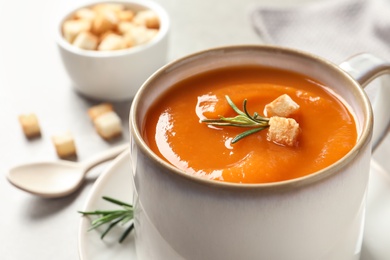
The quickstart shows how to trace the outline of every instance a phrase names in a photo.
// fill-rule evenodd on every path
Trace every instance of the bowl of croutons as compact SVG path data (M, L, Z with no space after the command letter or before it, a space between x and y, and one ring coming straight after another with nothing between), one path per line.
M57 42L63 63L75 89L81 94L94 99L118 101L132 98L145 80L159 68L167 62L168 42L168 34L170 26L170 22L167 12L157 3L145 0L120 0L116 1L109 1L95 2L75 8L62 17L57 28Z

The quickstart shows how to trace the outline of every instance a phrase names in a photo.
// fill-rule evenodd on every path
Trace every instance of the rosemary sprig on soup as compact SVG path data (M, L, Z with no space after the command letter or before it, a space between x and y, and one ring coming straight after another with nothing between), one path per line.
M226 95L225 98L229 104L238 115L234 117L229 117L219 116L219 119L204 119L200 121L209 125L216 126L227 126L240 127L253 128L242 133L233 138L231 142L233 144L245 137L251 134L253 134L269 127L269 118L262 117L255 111L252 117L248 112L246 107L247 99L244 99L243 106L243 111L237 108L237 106L231 101L230 97Z
M147 112L143 124L143 137L148 146L160 157L186 173L213 180L240 183L269 183L297 178L313 173L338 161L352 149L357 139L357 131L354 117L341 99L322 83L305 75L279 69L255 66L243 66L232 68L225 68L198 74L175 84L153 104ZM243 112L234 104L243 103Z
M228 103L238 115L234 117L229 117L219 116L219 119L203 119L202 122L212 126L226 126L252 128L251 129L239 134L231 140L232 145L245 137L265 129L269 127L270 129L268 133L267 139L283 145L293 146L296 142L299 131L299 124L293 119L277 116L280 115L287 116L297 111L299 107L288 95L284 94L265 106L265 111L268 111L276 116L268 118L260 116L258 112L254 112L253 116L250 115L247 109L247 99L244 99L243 104L243 111L237 108L237 107L227 95L225 97Z

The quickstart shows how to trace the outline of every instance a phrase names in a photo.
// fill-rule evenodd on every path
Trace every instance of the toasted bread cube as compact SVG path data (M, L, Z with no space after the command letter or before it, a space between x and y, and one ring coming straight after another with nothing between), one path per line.
M69 43L73 43L74 40L79 33L85 31L89 31L91 27L91 21L84 19L81 19L77 20L71 20L65 21L62 28L64 37Z
M113 111L110 111L99 116L94 120L94 124L97 131L100 136L107 140L109 140L122 134L122 125L121 120L117 114Z
M19 117L19 121L22 127L24 133L27 138L29 138L36 137L41 135L41 132L38 120L35 114L28 114L26 115L20 115Z
M73 45L82 49L89 50L95 50L97 47L98 43L98 39L96 36L89 32L80 32L76 37L73 43Z
M118 23L118 18L117 18L115 13L111 11L108 11L104 13L98 13L95 18L92 22L92 26L91 31L96 35L100 35L108 31L117 29L116 28Z
M52 141L55 147L57 154L60 158L66 158L72 156L76 156L76 148L73 136L70 132L54 136L52 136Z
M93 121L98 117L103 114L109 112L113 111L113 107L111 103L102 103L98 105L96 105L88 109L88 114L89 116L92 120Z
M294 120L295 119L275 116L270 118L269 123L269 127L267 135L267 140L274 142L281 145L289 146L293 146L296 144L299 133L299 124Z
M130 30L124 34L125 41L128 43L131 42L135 45L140 45L148 42L153 39L158 32L158 30L154 29L148 29L144 27L138 26L131 28L131 30Z
M127 21L120 21L117 28L118 30L122 35L127 33L130 32L138 27L140 27L139 25L135 25L134 23Z
M102 40L98 47L98 50L103 51L108 51L124 49L126 48L126 43L123 37L119 35L115 34L109 34Z
M112 34L118 34L111 30L108 31L100 35L98 40L98 44L99 44L108 36Z
M138 34L133 34L133 35L135 39L136 44L141 44L146 43L150 41L157 35L158 31L159 30L153 29L147 29L143 31L142 31Z
M127 48L129 48L135 46L137 43L135 37L130 33L126 33L128 34L124 34L123 37Z
M160 20L157 14L157 13L152 10L145 10L137 12L133 20L134 23L138 25L142 25L148 28L157 29L159 29L160 25Z
M92 7L92 10L96 12L103 13L108 11L112 11L117 12L121 11L125 9L125 7L123 4L111 3L103 3L101 4L97 4Z
M132 21L135 15L135 13L131 10L122 10L117 13L117 18L118 16L119 21Z
M93 20L96 16L96 12L88 8L81 8L75 12L73 17L76 19L80 19Z
M283 94L270 103L265 106L265 110L264 113L265 115L270 117L272 116L287 117L294 113L299 109L299 105L293 101L289 95L285 94Z

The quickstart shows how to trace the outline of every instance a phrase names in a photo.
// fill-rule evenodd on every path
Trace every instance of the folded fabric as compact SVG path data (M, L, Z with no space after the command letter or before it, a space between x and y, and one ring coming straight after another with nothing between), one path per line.
M256 6L251 16L253 26L262 39L267 43L299 49L321 56L333 62L338 63L357 53L368 52L384 59L390 61L390 1L382 0L320 0L290 7L276 7ZM366 88L367 92L371 99L375 95L377 84L371 84Z
M257 32L268 42L296 48L300 48L327 58L335 62L340 62L349 56L361 52L369 52L390 60L390 2L381 0L336 0L320 1L316 1L305 5L300 5L295 7L283 8L258 7L253 13L252 17L253 24Z

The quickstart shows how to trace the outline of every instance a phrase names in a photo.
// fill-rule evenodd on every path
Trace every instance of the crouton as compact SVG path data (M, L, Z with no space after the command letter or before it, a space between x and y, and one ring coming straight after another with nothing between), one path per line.
M99 44L109 35L114 34L118 34L114 31L110 30L102 34L98 37L98 44Z
M289 95L285 94L283 94L274 100L270 103L266 105L264 110L264 114L269 117L276 116L283 117L287 117L294 113L299 109L299 105L293 101Z
M118 16L119 21L125 21L129 22L132 21L135 15L135 13L133 11L129 10L122 10L117 13L117 18Z
M77 20L71 20L65 21L62 28L64 37L69 43L73 43L74 40L79 33L85 31L89 31L91 27L91 21L84 19L81 19Z
M104 3L100 4L97 4L92 7L92 10L99 13L104 13L108 11L112 11L117 12L121 11L125 9L125 7L123 4L111 3Z
M105 113L113 111L113 107L112 104L108 103L102 103L98 105L96 105L88 109L88 114L92 121L94 121L96 118Z
M98 47L98 50L103 51L107 51L125 49L126 47L126 42L124 38L124 37L121 36L116 34L109 34L102 40Z
M160 21L158 15L152 10L145 10L137 12L133 20L133 21L135 24L144 26L148 28L157 29L159 29L160 25Z
M89 32L80 32L76 37L73 43L73 45L82 49L89 50L96 50L98 43L98 39L96 36Z
M294 120L295 119L275 116L270 118L269 123L269 127L267 135L267 140L274 142L281 145L289 146L293 146L296 144L299 133L299 124Z
M66 158L72 156L76 156L76 148L73 136L70 132L66 132L66 133L53 136L52 137L52 141L55 147L57 154L60 158Z
M38 120L36 115L34 114L28 114L24 115L20 115L19 117L19 121L22 127L22 129L26 137L29 138L36 137L41 135L41 132Z
M134 36L130 33L126 33L128 34L124 34L123 37L127 48L128 48L132 47L136 45L136 40Z
M74 13L74 19L80 19L93 20L96 16L96 12L88 8L82 8L78 10Z
M134 24L134 23L126 21L122 21L118 23L118 27L117 28L118 30L121 34L125 34L132 31L137 28L141 26L137 25Z
M155 37L158 32L158 30L154 29L148 29L142 32L144 33L141 34L137 34L133 36L135 36L135 40L137 44L141 44L146 43L150 41Z
M104 51L118 50L132 47L150 41L157 33L160 26L160 21L156 12L152 10L144 10L138 11L127 9L123 4L111 3L103 3L89 7L85 7L75 11L69 20L65 21L63 25L63 35L66 40L77 47L84 49ZM98 47L94 48L96 40L91 35L97 36L97 43ZM80 34L82 32L88 32L92 34ZM103 41L104 43L100 46ZM120 36L124 38L119 38Z
M106 13L101 13L97 14L95 18L92 22L92 25L91 32L95 34L96 35L100 35L108 31L117 29L116 28L118 23L118 19L115 14L116 13L110 12L104 12Z
M156 12L152 10L144 10L138 11L125 8L124 4L110 3L102 3L76 10L69 20L65 21L62 26L64 38L70 43L82 49L102 51L110 51L119 50L132 47L138 45L149 42L157 33L160 26L160 21ZM97 46L95 46L96 40L97 37Z
M158 30L152 29L148 29L144 27L138 26L136 26L134 27L126 33L125 33L124 37L128 42L130 38L134 45L140 45L148 42L154 38L154 37L158 32Z
M99 116L94 120L94 124L97 131L99 135L103 138L107 140L109 140L122 134L122 125L121 120L117 114L113 111L110 111Z

